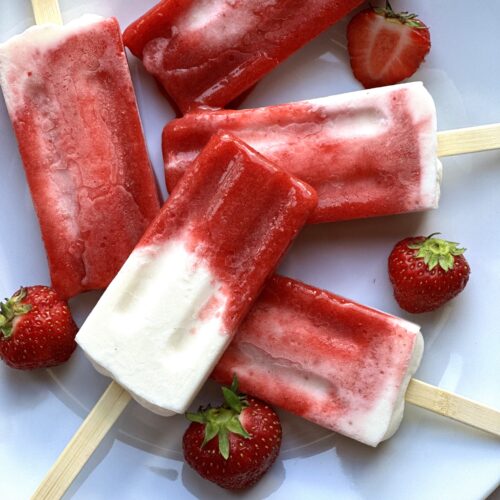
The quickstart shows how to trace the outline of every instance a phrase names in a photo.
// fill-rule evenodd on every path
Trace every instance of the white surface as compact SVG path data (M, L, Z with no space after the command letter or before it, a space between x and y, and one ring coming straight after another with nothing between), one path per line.
M439 211L310 227L303 232L280 268L282 272L422 324L427 349L417 377L500 409L500 307L500 234L498 222L500 215L500 151L444 159L444 180ZM500 442L489 436L409 406L397 435L374 450L288 415L283 415L284 437L282 452L269 474L253 489L236 497L199 478L181 459L181 435L187 424L183 417L161 418L132 402L66 496L75 499L246 498L410 500L452 498L456 500L481 499L498 485L500 477ZM79 352L65 367L25 374L0 366L0 497L11 500L26 499L45 474L108 383ZM485 0L478 9L471 9L469 2L394 0L394 8L417 9L432 31L433 48L424 65L412 79L423 81L435 99L440 130L500 121L500 59L498 55L500 2ZM428 234L435 231L465 244L473 273L465 292L438 312L416 316L403 314L393 300L386 270L386 258L396 240L411 234ZM0 296L7 296L21 284L48 283L48 275L37 223L4 105L0 98L0 141L2 237L0 244ZM265 78L245 102L248 107L323 96L359 89L347 65L344 21L318 38ZM161 127L173 114L150 77L134 62L132 68L151 155L162 186L160 143ZM102 15L116 15L124 27L153 4L153 0L139 2L62 0L61 5L66 22L89 10ZM30 1L2 2L0 41L32 24ZM71 304L80 322L95 301L98 294L87 294ZM208 402L218 389L209 383L198 402Z
M157 246L140 247L133 252L105 292L77 335L77 342L101 373L112 377L140 403L151 411L167 416L177 413L183 414L201 389L230 340L230 335L224 325L224 318L227 308L228 298L224 291L224 285L218 282L205 263L180 240ZM207 305L213 312L207 320L199 319ZM158 294L158 289L166 289L166 294Z

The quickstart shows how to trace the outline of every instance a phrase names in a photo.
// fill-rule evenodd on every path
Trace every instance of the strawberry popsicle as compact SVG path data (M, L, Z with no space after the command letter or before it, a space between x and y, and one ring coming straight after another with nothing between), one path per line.
M0 45L0 83L16 136L47 253L52 284L66 299L86 290L105 288L118 271L160 208L159 194L148 157L131 80L117 20L86 15L64 26L44 25L34 27Z
M163 131L163 148L167 185L170 191L185 170L216 130L227 130L236 135L284 169L313 186L318 194L318 206L310 219L310 223L327 222L424 210L437 207L440 191L441 165L437 157L436 112L432 98L420 82L415 82L282 105L237 111L198 112L170 122Z
M76 340L99 371L111 376L139 402L152 411L166 415L185 411L230 341L235 330L290 243L304 223L317 202L316 194L310 187L281 170L237 139L225 134L215 135L186 173L123 267L108 288L80 330Z
M223 107L250 87L291 54L360 4L362 0L264 0L164 0L158 4L127 28L124 33L124 43L137 57L141 58L146 69L155 76L183 113L201 107Z
M242 391L248 393L330 429L372 446L393 435L399 425L404 411L404 395L411 377L418 367L423 349L423 339L417 325L288 278L273 276L268 283L213 372L213 378L224 384L230 384L233 374L237 375Z

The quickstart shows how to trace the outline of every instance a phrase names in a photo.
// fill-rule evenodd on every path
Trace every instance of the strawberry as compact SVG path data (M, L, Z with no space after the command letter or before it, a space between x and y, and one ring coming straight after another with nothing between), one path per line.
M397 243L391 253L388 260L389 274L394 290L394 295L400 307L411 313L429 312L436 309L454 297L464 289L469 278L470 268L463 254L466 249L458 248L458 243L432 237L437 233L426 237L417 237L407 238Z
M189 465L203 477L225 488L232 490L240 490L255 484L275 461L281 444L282 430L278 415L266 404L256 399L237 394L237 381L235 376L231 388L222 387L225 402L221 407L200 409L197 413L187 413L187 418L192 421L185 433L183 439L184 456Z
M430 32L426 25L414 15L407 12L395 13L387 0L385 8L369 8L362 11L352 18L347 29L348 50L350 57L350 63L355 77L367 88L389 85L397 83L414 74L431 48Z
M33 286L25 288L21 288L10 298L0 303L0 357L11 367L21 369L32 369L57 365L67 361L76 347L75 338L77 327L72 317L67 303L54 289L44 286Z

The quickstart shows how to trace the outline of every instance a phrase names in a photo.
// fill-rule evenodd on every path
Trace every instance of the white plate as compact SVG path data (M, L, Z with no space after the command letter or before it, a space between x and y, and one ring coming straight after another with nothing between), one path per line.
M310 227L303 232L281 266L281 272L423 324L427 350L417 377L500 409L500 250L500 151L446 159L442 201L439 211ZM284 447L276 464L256 487L237 498L394 499L480 499L497 487L500 477L500 447L498 439L409 406L399 434L375 450L283 413ZM0 366L0 498L11 500L28 498L107 385L107 380L96 374L79 351L65 367L26 374ZM413 79L422 79L436 100L440 130L500 121L499 1L482 1L479 9L464 1L394 1L394 8L416 9L431 28L433 46L428 59ZM69 491L68 498L89 499L231 498L235 497L198 477L183 461L179 443L186 423L183 417L163 419L132 403ZM414 317L401 312L392 298L386 270L386 258L393 244L404 236L438 231L466 245L473 276L463 294L438 312ZM0 295L7 296L21 284L48 283L47 267L35 215L4 104L0 98L0 196L1 230L0 253ZM345 47L345 20L293 56L262 81L244 104L251 107L360 89L349 70ZM132 70L153 164L163 185L160 139L161 128L174 115L152 80L134 60ZM101 0L97 1L64 0L60 4L66 21L88 11L117 16L124 27L156 2L152 1ZM30 1L1 2L0 41L32 24ZM98 296L91 293L71 303L80 322ZM208 402L219 390L209 383L198 401Z

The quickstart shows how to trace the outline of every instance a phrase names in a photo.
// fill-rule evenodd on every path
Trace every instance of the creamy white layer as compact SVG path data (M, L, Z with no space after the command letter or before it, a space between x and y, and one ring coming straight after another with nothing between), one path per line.
M430 94L424 87L422 82L413 82L411 83L398 85L397 87L405 86L412 91L407 94L409 107L412 111L414 124L420 126L419 141L419 145L421 157L421 172L420 193L422 208L438 208L440 193L440 185L442 178L442 165L437 155L437 121L435 104Z
M389 381L379 396L379 403L372 408L371 412L365 414L359 422L362 422L357 431L364 437L363 442L372 446L376 446L381 442L391 437L398 429L403 418L405 405L405 394L410 380L419 367L422 358L424 347L424 341L418 325L396 318L394 318L394 323L402 327L415 334L415 341L411 359L394 401L394 390L395 386L392 382L398 383L399 380Z
M31 83L31 79L27 72L28 68L36 67L42 54L56 49L71 36L94 29L99 29L99 25L105 18L92 14L86 14L63 25L47 24L32 26L20 34L12 37L0 45L0 85L12 115L18 106L22 106L22 96L25 83Z
M138 248L134 251L101 298L78 333L76 340L99 372L112 377L115 381L128 390L139 403L155 413L166 415L184 413L198 392L231 339L230 333L225 330L223 318L228 301L222 286L213 275L208 266L184 246L182 239L159 246Z

